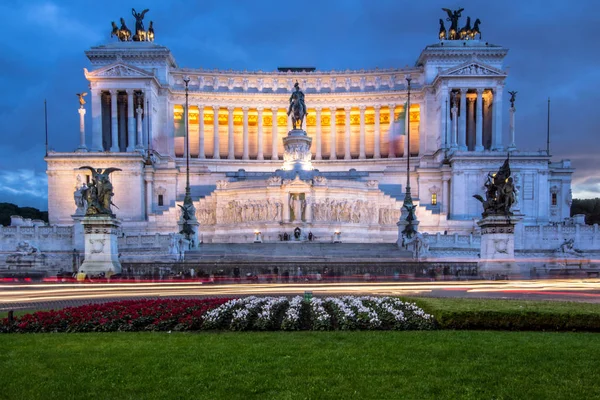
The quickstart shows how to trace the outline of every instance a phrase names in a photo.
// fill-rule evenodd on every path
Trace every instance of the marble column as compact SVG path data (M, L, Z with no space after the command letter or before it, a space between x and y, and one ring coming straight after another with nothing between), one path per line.
M103 151L102 138L102 91L95 89L91 89L91 98L92 106L91 104L92 127L92 138L91 151Z
M351 132L351 106L350 108L349 106L344 108L345 112L345 139L344 143L345 151L344 159L346 160L350 160L351 158L350 148Z
M361 107L360 105L360 130L359 155L359 159L366 159L365 138L365 114L366 106L362 105Z
M484 149L482 140L483 140L483 92L483 88L477 88L477 100L476 123L476 140L475 151L483 151Z
M153 187L153 181L154 175L153 168L151 165L149 168L145 166L145 172L144 177L146 184L146 216L151 215L153 210L153 196L154 192Z
M457 104L458 102L455 96L455 100L451 110L452 117L452 121L451 132L452 138L450 148L454 150L458 148L458 109Z
M290 221L290 204L289 200L290 194L288 193L283 193L282 205L283 209L282 211L283 217L283 222L285 223L289 223Z
M494 90L493 107L494 128L493 135L493 150L501 151L503 150L502 139L502 96L504 87L500 85Z
M128 122L127 127L127 148L126 146L127 153L133 151L135 147L134 142L135 142L136 122L134 114L134 89L126 89L127 97L127 108L128 106L127 118Z
M278 109L277 107L274 107L270 110L272 110L272 154L271 159L274 160L278 160L278 149L277 145L278 135L277 117Z
M119 152L118 123L118 119L117 104L118 94L117 90L110 90L111 100L111 145L110 152Z
M258 107L257 110L257 160L264 160L263 141L263 107Z
M331 160L335 160L337 159L336 150L336 108L331 106L330 111L331 115L330 122L331 133L330 136L330 155L329 159Z
M81 107L80 107L78 111L80 116L80 144L78 148L77 149L78 152L87 152L86 142L85 137L85 116L86 112L85 108Z
M153 123L152 112L153 108L152 99L152 95L151 97L152 91L150 90L145 90L144 93L144 97L143 97L146 101L146 107L145 116L147 120L147 124L146 126L147 130L146 135L146 139L145 143L149 144L149 151L152 146L152 141Z
M306 196L305 201L305 222L310 223L314 222L313 221L313 215L312 210L313 202L312 198Z
M389 107L389 112L390 114L389 119L388 142L389 151L388 154L388 158L394 158L396 157L395 150L395 144L394 140L392 140L394 136L393 133L394 126L393 125L395 117L395 109L396 105L395 104L391 104L387 107Z
M443 177L442 180L442 208L441 212L444 214L448 214L449 198L449 180L447 177Z
M450 148L452 137L451 133L452 129L449 116L452 105L450 102L449 89L443 85L442 89L441 104L441 128L440 130L442 138L442 145L444 149Z
M242 108L243 112L243 154L242 159L245 160L249 160L249 144L248 121L248 113L249 109L248 107L244 107Z
M235 159L234 140L234 111L235 107L231 106L228 109L228 159L231 160Z
M460 88L460 114L458 142L460 152L467 150L466 143L466 125L467 109L466 100L467 88Z
M136 149L141 150L145 149L144 148L143 141L143 132L142 128L143 114L143 110L141 106L137 106L139 107L136 109L137 119L137 144Z
M205 137L204 114L204 106L198 103L198 109L199 139L199 144L198 159L206 159L205 150Z
M214 117L213 120L213 159L220 159L219 142L219 106L213 106Z
M470 97L467 99L468 107L468 112L467 116L468 120L467 128L468 126L467 134L467 138L472 136L475 132L475 122L476 124L475 115L475 98ZM469 147L468 150L472 150ZM468 148L468 144L467 142L467 146ZM472 138L471 141L473 140Z
M292 119L291 115L288 115L287 118L287 131L290 132L293 128Z
M315 108L316 112L316 136L315 141L316 139L315 148L315 160L322 160L322 133L321 122L322 120L321 115L322 109L321 107L317 107Z
M516 108L512 105L509 109L509 124L510 144L508 150L511 151L516 150L515 137L515 116Z
M374 108L374 153L373 158L377 159L381 158L380 145L380 113L381 105L375 105Z

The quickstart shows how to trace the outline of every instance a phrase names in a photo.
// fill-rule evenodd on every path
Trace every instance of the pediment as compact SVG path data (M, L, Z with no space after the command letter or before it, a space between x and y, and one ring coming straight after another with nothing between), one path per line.
M439 74L444 77L453 76L471 76L502 77L506 76L505 72L496 68L484 64L477 61L470 61L451 68L444 71Z
M85 76L87 79L94 78L111 78L115 77L136 78L152 78L154 75L140 68L126 64L121 62L117 62L90 72L85 68L84 69Z

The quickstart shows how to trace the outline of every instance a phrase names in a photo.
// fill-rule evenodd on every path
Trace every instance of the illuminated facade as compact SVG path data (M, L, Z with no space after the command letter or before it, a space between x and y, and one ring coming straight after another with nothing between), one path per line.
M562 221L569 216L572 172L569 161L551 162L546 152L520 152L505 109L503 60L509 50L477 40L464 41L454 40L426 46L413 67L401 69L347 71L251 72L178 68L170 49L150 42L118 42L92 48L86 52L92 66L84 73L91 86L90 104L91 133L83 136L77 152L48 154L49 214L50 224L75 225L82 214L73 201L73 191L87 179L79 166L118 167L124 171L112 174L117 216L127 234L166 234L178 231L178 206L183 200L185 185L185 105L184 76L189 76L189 142L191 191L200 224L199 235L203 242L252 242L255 231L262 231L262 241L277 241L281 232L291 232L297 225L314 233L318 240L331 241L336 230L349 242L396 242L398 219L406 184L407 136L396 138L389 134L391 121L403 114L407 99L406 74L412 77L410 117L411 185L421 232L474 234L482 205L471 195L483 193L486 174L496 171L510 152L512 170L518 192L515 212L524 215L523 226L537 226ZM283 138L291 129L291 121L286 114L289 96L296 80L305 94L309 113L303 127L312 139L312 166L320 172L310 179L278 179L276 173L283 165ZM294 201L303 203L295 208Z

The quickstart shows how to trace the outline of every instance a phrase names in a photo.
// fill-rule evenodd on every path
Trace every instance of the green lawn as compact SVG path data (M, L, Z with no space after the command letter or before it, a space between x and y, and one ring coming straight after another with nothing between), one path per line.
M516 300L494 299L449 298L417 297L403 298L403 300L414 302L429 312L461 312L484 311L509 312L541 312L561 314L575 313L586 314L595 314L600 316L600 303L594 303L553 301Z
M2 379L1 399L143 399L147 398L216 399L414 399L422 398L446 399L587 399L600 397L600 335L588 333L458 331L388 332L345 332L189 333L34 334L24 335L8 334L0 336L0 375Z

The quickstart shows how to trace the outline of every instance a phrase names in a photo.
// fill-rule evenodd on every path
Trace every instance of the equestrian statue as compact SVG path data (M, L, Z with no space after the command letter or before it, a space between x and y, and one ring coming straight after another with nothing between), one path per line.
M287 114L289 117L290 113L292 117L293 129L301 129L302 127L303 120L307 114L307 109L304 100L304 93L300 89L299 84L297 81L294 86L294 90L291 95L289 101L290 103Z

